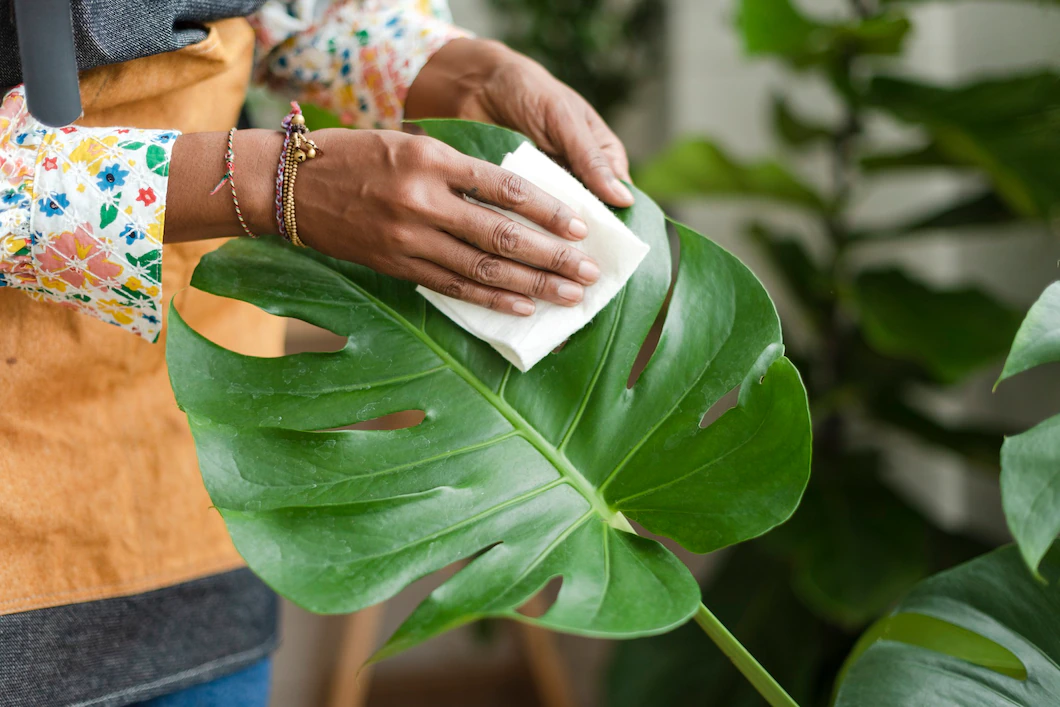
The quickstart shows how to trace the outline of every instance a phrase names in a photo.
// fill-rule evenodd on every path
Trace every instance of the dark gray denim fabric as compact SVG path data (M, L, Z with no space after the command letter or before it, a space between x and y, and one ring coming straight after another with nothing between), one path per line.
M175 691L235 672L261 659L274 649L277 638L277 596L248 570L241 569L142 594L0 616L0 707L118 707Z
M78 68L82 70L176 50L203 40L207 35L202 23L225 18L246 16L257 10L266 0L71 0ZM0 0L0 88L8 88L22 82L22 76L12 0Z

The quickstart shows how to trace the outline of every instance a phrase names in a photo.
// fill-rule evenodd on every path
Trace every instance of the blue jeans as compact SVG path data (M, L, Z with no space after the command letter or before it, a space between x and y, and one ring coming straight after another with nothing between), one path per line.
M271 666L271 658L266 658L240 671L209 682L139 703L137 707L267 707L269 699Z

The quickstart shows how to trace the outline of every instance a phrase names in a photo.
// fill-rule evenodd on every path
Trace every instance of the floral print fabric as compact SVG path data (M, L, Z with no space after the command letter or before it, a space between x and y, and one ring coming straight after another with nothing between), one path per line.
M469 34L452 25L447 3L443 0L347 0L329 4L305 0L271 0L251 19L257 31L259 47L259 77L275 89L338 114L343 123L363 128L399 128L408 89L427 60L448 41Z
M162 323L161 260L170 155L178 132L121 128L46 128L27 112L22 88L14 88L0 101L0 285L19 289L37 300L55 303L101 319L154 342L158 339ZM467 34L451 25L446 0L342 0L332 3L309 0L269 0L251 20L257 32L257 78L302 100L336 111L349 125L399 128L409 86L431 55L449 40Z
M21 89L13 89L0 105L0 286L16 287L35 299L55 303L91 315L155 342L161 330L161 246L170 155L177 133L157 130L69 128L49 129L29 116Z

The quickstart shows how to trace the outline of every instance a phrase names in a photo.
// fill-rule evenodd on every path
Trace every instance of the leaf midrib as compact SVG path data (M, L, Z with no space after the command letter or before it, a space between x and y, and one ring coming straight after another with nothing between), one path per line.
M591 507L610 525L621 530L633 532L623 515L611 509L597 490L566 457L563 453L554 446L513 407L504 399L494 392L421 329L414 326L403 316L355 282L346 278L350 285L372 302L387 316L415 336L438 356L452 370L502 414L512 427L552 464L564 479L590 502ZM426 309L427 303L423 300L422 305ZM423 318L426 323L426 312Z

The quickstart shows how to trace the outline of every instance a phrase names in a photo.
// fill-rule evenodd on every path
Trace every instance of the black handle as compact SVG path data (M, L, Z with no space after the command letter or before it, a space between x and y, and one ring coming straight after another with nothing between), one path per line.
M78 119L82 114L73 33L71 0L14 0L15 14L24 84L28 110L41 123L54 127L65 126Z

